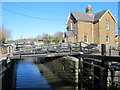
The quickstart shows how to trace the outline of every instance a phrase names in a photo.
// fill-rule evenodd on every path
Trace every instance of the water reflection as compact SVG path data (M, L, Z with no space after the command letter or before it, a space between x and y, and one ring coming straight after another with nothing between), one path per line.
M32 60L32 58L25 58L24 60L20 60L17 65L17 71L16 84L16 88L50 88L49 84L47 83L41 74L38 69L35 65Z
M46 63L49 63L45 61L48 61L45 59L47 58L43 59L45 58L37 58L33 60L35 61L34 62L38 68L40 72L44 77L45 79L49 84L53 90L75 90L76 87L75 87L73 83L63 81L59 76L55 74L55 72L51 70L49 65ZM46 62L45 63L42 62L44 61Z
M63 81L50 70L50 69L40 62L40 61L44 59L42 58L31 58L33 57L29 58L31 57L27 58L29 57L25 58L22 60L18 61L17 67L16 82L16 88L19 90L18 88L35 88L33 89L39 88L36 90L45 90L43 89L52 90L74 90L74 87L71 85Z

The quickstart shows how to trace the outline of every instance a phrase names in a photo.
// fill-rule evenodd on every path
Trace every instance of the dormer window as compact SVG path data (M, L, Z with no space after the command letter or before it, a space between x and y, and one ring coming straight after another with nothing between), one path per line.
M106 20L106 29L109 29L109 22L110 21Z
M74 23L72 21L71 26L71 30L75 29L74 28Z

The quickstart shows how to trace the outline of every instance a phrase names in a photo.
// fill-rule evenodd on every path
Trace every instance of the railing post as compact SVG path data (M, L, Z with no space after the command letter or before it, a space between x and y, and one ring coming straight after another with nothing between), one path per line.
M79 51L82 52L82 46L80 41L79 46Z
M21 60L21 51L19 51L19 54Z
M92 85L92 89L94 89L94 69L93 62L91 62L91 69L92 77L91 75L92 83L91 81Z
M109 56L111 56L111 47L110 45L109 52Z
M112 87L114 84L114 79L115 73L114 69L111 69L111 77Z
M105 57L106 53L106 45L105 44L101 44L101 55L104 55Z
M68 44L69 48L70 54L72 54L72 49L70 41Z
M47 46L47 54L49 54L49 50Z
M35 49L33 49L34 54L35 56Z
M58 44L58 54L60 52L61 42L59 46Z
M106 61L105 60L103 56L102 63L102 67L104 68L103 72L102 83L101 81L102 87L105 89L103 90L107 90L107 84L108 70L108 62ZM101 46L101 55L106 56L106 46L107 45L103 44Z

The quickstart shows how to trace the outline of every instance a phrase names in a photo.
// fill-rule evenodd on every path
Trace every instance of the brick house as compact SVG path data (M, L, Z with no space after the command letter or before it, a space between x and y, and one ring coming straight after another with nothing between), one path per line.
M74 11L70 11L66 24L67 24L67 32L64 33L65 42L76 42L83 41L89 43L97 43L98 45L102 44L111 45L109 46L114 46L115 44L115 25L116 21L109 9L93 14L92 11L92 7L91 5L87 5L86 9L86 13Z

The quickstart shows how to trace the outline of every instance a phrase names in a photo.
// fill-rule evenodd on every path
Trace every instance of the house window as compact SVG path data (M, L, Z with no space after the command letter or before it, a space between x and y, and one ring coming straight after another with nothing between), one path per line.
M106 29L109 29L109 21L106 21Z
M88 42L88 35L84 35L84 42Z
M72 21L71 26L71 30L75 29L74 28L74 23Z
M106 43L109 43L110 42L109 35L106 35Z

